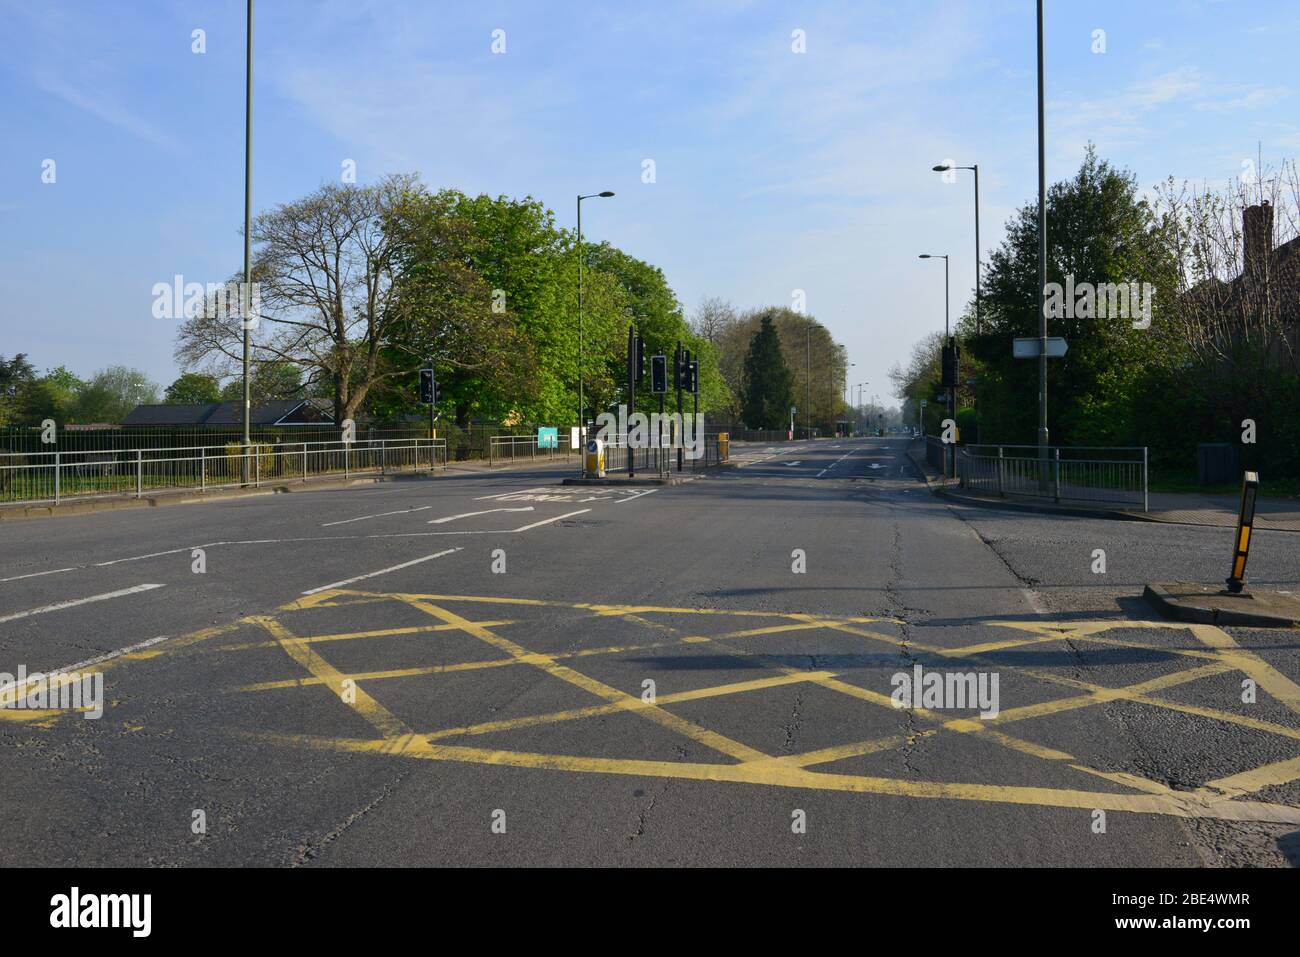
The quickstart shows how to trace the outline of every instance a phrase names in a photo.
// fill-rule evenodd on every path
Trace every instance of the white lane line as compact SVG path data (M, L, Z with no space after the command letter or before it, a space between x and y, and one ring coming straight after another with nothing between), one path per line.
M432 508L432 505L414 508L390 511L391 512L380 513L327 523L322 523L320 527L329 527L376 518L422 511Z
M95 563L95 567L104 567L126 562L140 561L146 559L165 556L190 551L194 548L206 548L227 543L218 542L205 545L199 545L174 549L137 556Z
M522 532L564 519L591 511L592 509L588 508L553 517L528 525L513 530L514 533Z
M615 500L615 504L620 504L623 502L630 501L646 495L655 493L659 489L649 489L631 494L624 498Z
M76 570L82 566L71 567L45 571L26 574L0 579L0 583L10 582L15 581L55 574Z
M502 512L526 512L535 510L533 506L511 508L507 507L464 513L440 518L428 521L428 524L441 524L464 518L487 514Z
M5 616L0 618L0 624L28 617L124 596L161 588L163 584L141 584L133 587L112 592L53 604Z
M372 578L403 569L451 554L460 550L459 547L444 550L440 552L373 572L357 576L304 591L300 594L311 595L323 591L348 585L360 581Z
M29 685L70 672L78 672L124 655L156 645L173 637L168 635L153 638L69 665L28 677L24 682L5 687L5 694L0 697L0 702L11 702L17 698L14 693Z

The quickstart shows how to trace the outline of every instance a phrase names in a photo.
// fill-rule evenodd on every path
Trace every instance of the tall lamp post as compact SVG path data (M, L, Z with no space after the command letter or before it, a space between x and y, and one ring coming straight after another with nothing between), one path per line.
M952 344L950 332L949 305L949 255L945 254L941 255L921 254L919 259L943 259L945 267L945 347L950 347ZM955 421L956 411L955 401L955 382L950 380L948 391L948 402L949 412ZM955 447L952 453L953 472L955 476ZM945 478L949 473L945 466ZM945 456L945 464L949 457Z
M1040 486L1046 488L1049 438L1047 410L1047 320L1045 297L1047 254L1047 233L1045 155L1044 86L1044 13L1043 0L1037 1L1038 176L1039 184L1038 233L1038 291L1039 313L1039 418L1038 439L1040 466Z
M611 191L603 191L597 194L577 195L577 221L578 289L579 346L578 367L579 415L578 423L580 436L585 438L585 405L583 373L584 369L583 283L582 200L590 198L608 198L616 195Z
M244 230L243 258L244 284L241 293L241 319L243 330L242 373L243 378L242 389L243 409L242 413L243 447L241 478L246 483L248 479L248 457L251 444L251 391L249 371L251 330L250 326L251 298L251 151L252 117L253 11L253 0L247 0L246 17L246 86Z
M950 170L968 170L974 172L975 232L975 264L976 268L975 291L975 308L976 330L977 336L981 331L981 255L980 232L979 197L979 164L968 166L954 166L950 164L941 164L933 167L934 172L946 172Z

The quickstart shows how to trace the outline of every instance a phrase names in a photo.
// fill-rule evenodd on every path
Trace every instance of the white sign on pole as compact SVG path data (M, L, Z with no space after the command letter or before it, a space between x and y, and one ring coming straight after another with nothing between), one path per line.
M1014 338L1013 343L1013 358L1039 358L1041 339L1036 337L1029 338ZM1055 337L1048 337L1046 341L1046 354L1048 358L1059 358L1064 356L1069 348L1065 338Z

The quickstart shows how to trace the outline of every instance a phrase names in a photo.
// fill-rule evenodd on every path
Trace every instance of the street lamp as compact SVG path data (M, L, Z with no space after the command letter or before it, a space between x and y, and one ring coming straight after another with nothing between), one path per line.
M1038 173L1039 197L1038 220L1038 286L1040 343L1039 348L1039 420L1038 439L1040 466L1040 488L1046 488L1049 438L1047 411L1047 339L1046 288L1047 236L1045 159L1044 78L1044 13L1043 0L1037 1L1037 81L1038 103Z
M596 194L577 195L577 223L578 285L579 348L578 365L579 419L579 435L585 437L585 406L583 386L584 352L583 299L583 253L582 230L582 200L590 198L609 198L615 196L614 192L606 190Z
M251 332L249 320L251 307L251 187L252 85L253 41L253 0L247 0L246 17L246 87L244 245L243 252L244 286L241 292L241 317L243 328L242 372L243 380L242 396L243 402L242 422L243 430L243 449L241 477L246 484L248 477L248 455L251 444L251 390L249 373Z
M945 266L945 348L951 348L952 341L949 329L950 324L949 317L949 258L948 254L940 255L922 254L917 258L924 259L934 259L943 258ZM950 380L948 391L948 403L950 414L955 421L956 412L955 397L955 381ZM955 447L953 453L953 473L955 478ZM945 479L948 475L947 467L945 468Z
M950 170L969 170L974 172L975 224L976 265L975 306L976 330L977 336L981 331L981 256L980 233L979 198L979 167L977 163L971 166L954 166L950 163L933 166L933 172L946 172Z

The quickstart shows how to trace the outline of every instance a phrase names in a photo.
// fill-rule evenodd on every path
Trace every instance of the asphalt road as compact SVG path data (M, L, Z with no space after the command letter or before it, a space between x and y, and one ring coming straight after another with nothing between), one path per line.
M1300 862L1300 657L1294 633L1164 623L1136 597L1147 579L1222 579L1231 543L1222 529L1041 516L957 506L930 496L895 438L736 447L738 465L672 488L612 490L560 486L561 470L462 474L352 488L0 525L0 672L69 668L104 674L104 715L0 708L0 865L869 865L1120 866L1281 865ZM1300 536L1259 531L1250 563L1254 583L1300 590ZM921 672L970 676L990 693L982 708L948 698L895 707L897 680Z

